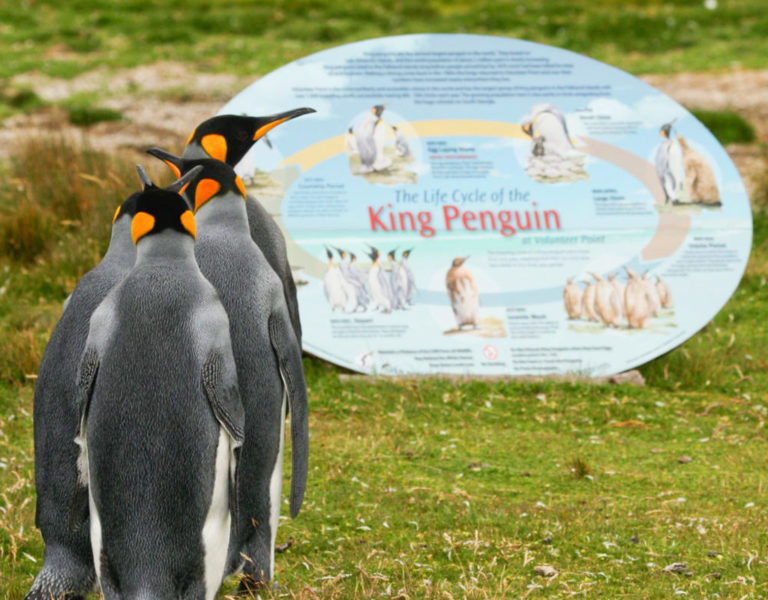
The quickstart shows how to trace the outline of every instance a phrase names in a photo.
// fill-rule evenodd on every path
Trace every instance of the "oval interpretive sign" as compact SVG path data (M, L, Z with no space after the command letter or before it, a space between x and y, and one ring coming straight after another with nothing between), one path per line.
M731 160L715 138L683 107L645 83L617 69L569 51L518 40L486 36L441 34L400 36L363 41L320 52L276 70L241 92L222 109L222 113L264 115L306 105L318 111L273 130L236 166L251 195L259 199L284 230L296 281L306 350L348 368L369 373L547 374L552 373L611 374L642 364L680 344L707 323L733 293L745 268L751 244L751 213L745 189Z

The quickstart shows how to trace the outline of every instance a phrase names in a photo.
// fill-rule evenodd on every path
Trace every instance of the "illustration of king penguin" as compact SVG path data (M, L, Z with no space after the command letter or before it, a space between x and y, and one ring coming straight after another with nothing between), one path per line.
M379 124L386 105L375 105L370 111L354 129L354 134L361 162L361 173L366 173L377 170L381 161L378 153L377 142L381 142L376 136L377 126L381 126L380 132L383 131L383 124Z
M671 136L672 128L676 119L665 124L660 128L659 133L662 140L656 151L655 160L657 174L665 195L665 204L676 204L687 201L687 194L685 190L685 173L683 165L683 157L681 147Z
M79 480L73 498L71 518L76 527L89 515L94 564L104 599L191 598L213 600L225 574L232 521L236 518L238 455L244 436L244 414L238 390L227 316L212 285L203 276L194 258L195 220L177 184L166 190L148 184L138 197L130 231L137 250L135 266L94 311L78 374ZM194 177L197 171L190 171L180 184Z
M72 440L77 426L76 397L76 377L80 356L85 345L90 316L110 290L123 279L134 263L136 254L130 233L138 192L123 202L114 213L111 237L107 251L100 263L81 278L67 300L61 317L50 338L42 360L35 389L33 414L34 428L35 481L37 496L35 523L40 530L45 544L43 564L25 600L38 600L63 597L74 599L83 597L93 588L95 577L87 524L73 532L68 526L69 502L77 477L77 448Z
M229 570L242 568L246 575L240 585L244 588L271 580L274 572L274 546L279 516L286 409L290 410L292 454L290 513L295 518L302 504L307 474L308 445L307 394L299 344L292 326L281 283L260 249L251 239L243 184L230 166L215 159L183 160L181 164L182 173L198 165L204 168L192 181L185 194L194 208L198 228L195 255L202 272L217 290L230 320L230 332L245 415L246 434L242 450L238 502L240 515L235 538L230 547Z
M252 146L273 128L287 121L303 115L314 113L314 109L304 107L264 117L221 115L213 117L198 125L189 137L182 157L186 159L197 159L212 158L226 163L234 169ZM284 236L279 226L272 217L255 198L247 195L246 206L251 237L261 250L270 265L279 276L282 284L291 320L297 339L301 344L301 329L295 283L288 260ZM166 163L174 169L173 160Z

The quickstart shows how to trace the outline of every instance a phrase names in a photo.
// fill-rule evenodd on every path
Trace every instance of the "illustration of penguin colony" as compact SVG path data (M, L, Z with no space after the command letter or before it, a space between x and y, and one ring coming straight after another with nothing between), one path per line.
M295 518L302 504L307 476L308 444L307 393L301 359L301 334L295 288L281 231L261 205L250 197L233 168L251 147L273 127L314 110L303 108L267 117L218 116L201 123L190 135L182 158L156 148L148 151L168 165L179 180L165 188L155 185L140 166L141 187L115 210L109 247L101 262L78 282L49 341L39 371L34 400L35 479L37 494L36 522L45 542L44 561L26 600L81 598L99 588L106 598L214 598L225 576L242 570L240 589L247 592L269 583L274 573L275 536L279 518L285 422L290 411L291 458L290 515Z
M590 273L594 280L586 279L584 289L574 283L573 278L569 278L563 292L565 309L569 319L581 319L601 323L608 327L627 327L633 329L644 329L650 325L654 317L658 317L662 308L672 308L673 304L672 294L666 282L659 275L654 282L645 271L640 278L631 268L625 267L628 279L625 285L616 278L616 273L608 274L606 278L596 273Z
M330 248L326 247L326 252L328 268L323 277L323 285L326 299L333 311L352 312L379 311L386 314L396 310L404 310L413 304L414 296L417 290L414 275L407 261L413 249L402 251L400 259L396 259L396 249L388 252L386 264L381 264L379 249L369 246L368 256L372 262L368 269L358 265L356 254L335 247L339 259L336 263Z

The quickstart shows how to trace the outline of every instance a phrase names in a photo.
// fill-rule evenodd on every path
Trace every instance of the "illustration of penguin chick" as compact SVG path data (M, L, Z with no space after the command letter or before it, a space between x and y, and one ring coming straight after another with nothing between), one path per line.
M370 247L369 257L371 258L372 264L368 273L368 288L370 292L371 298L375 306L385 313L391 312L393 308L393 304L392 293L389 284L382 268L378 261L380 254L377 248Z
M231 115L221 115L213 117L198 125L189 137L182 158L187 159L199 159L212 158L226 163L234 168L253 145L275 127L297 117L313 113L314 109L304 107L268 116L258 117ZM255 198L246 194L246 207L251 238L259 247L270 265L278 275L281 281L293 328L299 343L301 343L301 329L296 288L287 256L286 243L280 226ZM151 152L163 160L173 169L178 169L172 161Z
M685 181L685 175L683 164L681 148L670 136L674 120L663 125L659 131L662 141L657 149L655 160L657 174L664 190L666 204L675 204L681 202Z
M452 265L446 275L446 286L457 325L457 329L461 329L465 325L471 325L475 330L478 325L479 299L478 289L473 276L469 270L463 266L468 257L458 257L452 260Z
M411 158L411 150L407 139L403 133L396 126L392 126L393 131L395 136L395 147L397 155L403 158Z
M334 264L332 253L327 247L326 252L328 260L328 268L323 277L323 282L326 299L333 310L339 310L345 312L350 301L354 301L356 297L355 291L351 283L346 281L338 265Z
M588 279L585 281L586 285L582 298L582 316L586 317L587 320L592 321L598 321L600 320L595 310L596 288L592 281Z
M641 277L641 282L645 289L648 297L649 309L652 316L658 316L661 308L661 300L657 289L652 280L648 278L648 271L645 271Z
M620 300L613 286L600 275L596 273L591 273L596 282L595 289L595 300L594 305L595 311L602 322L606 325L618 326L621 314Z
M67 300L61 317L48 341L39 370L35 388L33 413L36 502L36 524L46 545L43 564L25 600L42 600L69 594L73 597L83 597L92 589L95 579L88 523L73 531L68 525L71 493L77 479L77 447L71 442L78 423L76 404L77 393L76 380L80 357L85 346L91 315L110 290L121 281L134 265L136 253L131 236L131 224L139 192L128 197L114 212L111 237L108 248L100 263L82 277Z
M532 152L535 156L554 155L565 158L575 149L569 133L564 115L557 107L548 103L535 104L521 122L522 131L532 138Z
M712 206L721 206L721 198L714 173L710 165L700 153L690 148L684 137L677 132L676 136L682 151L682 158L686 184L691 202Z
M609 273L608 276L608 281L613 287L619 301L618 303L620 310L620 316L624 316L624 286L617 278L616 280L617 273Z
M662 308L671 308L673 305L673 300L671 291L668 286L666 282L662 280L661 276L657 276L657 280L655 285L661 304Z
M646 287L642 281L632 269L628 267L624 267L629 278L625 287L625 314L630 328L645 328L651 323L650 304Z
M570 319L576 319L580 317L582 312L582 292L581 288L573 283L573 277L567 279L567 283L564 288L563 293L564 302L567 314Z
M194 161L204 168L190 183L184 195L194 206L198 230L195 256L205 277L213 284L230 319L230 333L245 416L246 431L238 482L239 521L234 529L236 537L230 546L229 573L242 568L245 574L240 584L244 592L261 582L269 581L274 573L274 544L279 520L286 409L290 410L292 453L290 515L295 518L302 504L307 478L308 442L307 394L300 349L289 315L281 282L251 237L243 187L231 166L219 161L206 159Z
M225 573L232 520L237 511L234 493L239 464L238 457L244 434L244 415L238 392L228 319L213 287L203 276L194 258L195 220L185 200L176 192L151 186L138 195L130 232L138 250L134 267L94 311L78 373L79 459L80 477L73 498L71 518L77 527L89 517L94 562L104 599L132 598L191 597L214 600Z
M376 138L376 129L381 121L381 116L385 108L385 105L375 105L371 110L354 129L354 134L361 161L361 166L360 173L367 173L378 169L381 163L377 155L378 149L377 144L382 141ZM381 135L379 132L379 139Z

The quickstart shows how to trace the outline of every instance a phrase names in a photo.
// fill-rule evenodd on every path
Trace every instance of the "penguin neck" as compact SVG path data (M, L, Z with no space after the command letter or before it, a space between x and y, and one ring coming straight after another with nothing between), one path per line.
M136 249L136 266L171 264L180 266L186 263L197 266L194 254L194 239L188 234L172 230L166 230L155 234L150 234L139 240Z
M118 264L129 268L134 264L136 257L136 249L131 237L131 218L127 216L123 216L116 221L112 228L111 236L109 246L102 262Z
M213 198L201 206L194 215L200 229L204 231L207 226L224 226L231 235L241 234L250 235L246 206L242 196L234 193L229 193Z

